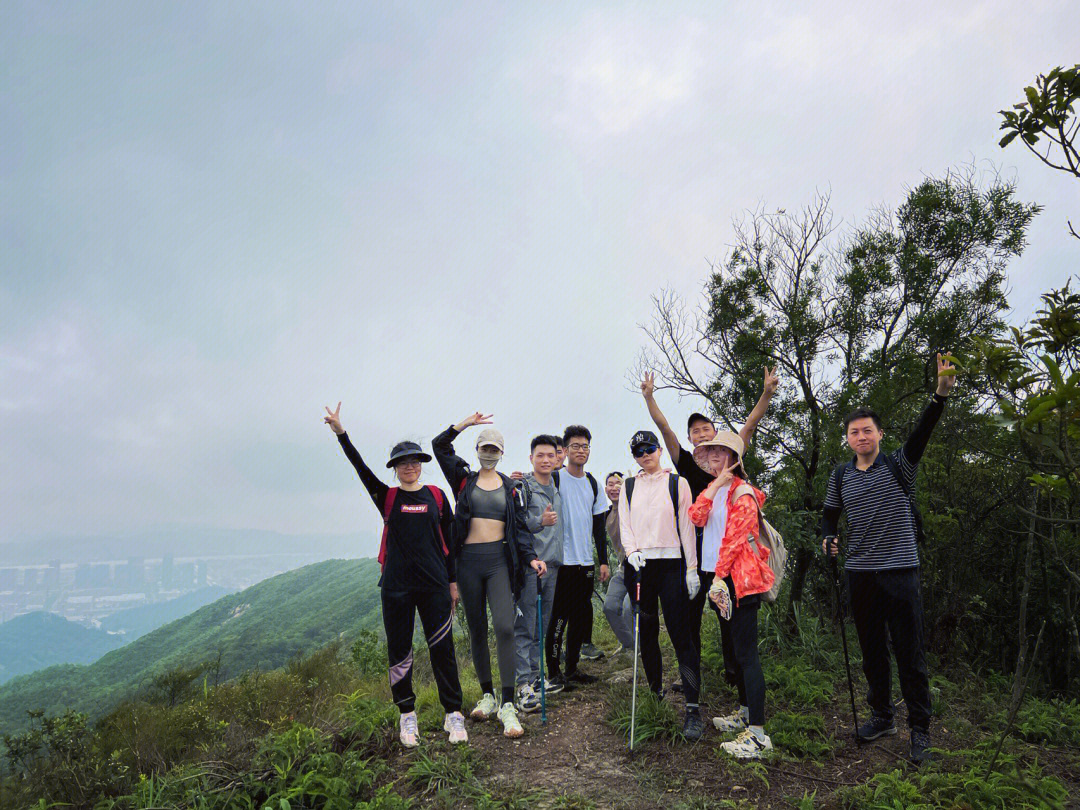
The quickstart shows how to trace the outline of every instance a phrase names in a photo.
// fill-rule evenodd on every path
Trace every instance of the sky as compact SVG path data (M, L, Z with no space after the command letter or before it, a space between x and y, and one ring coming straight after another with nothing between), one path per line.
M668 287L694 299L709 269L731 248L733 221L758 208L794 210L827 191L843 233L879 206L896 206L919 181L965 164L1015 180L1020 198L1046 207L1029 231L1030 247L1010 268L1012 319L1023 322L1043 292L1075 273L1080 246L1065 230L1066 218L1080 219L1080 182L1044 167L1017 144L1001 151L998 110L1011 106L1039 72L1080 59L1072 2L740 3L26 3L7 1L0 11L0 541L44 535L86 536L176 526L355 534L361 553L374 553L380 519L321 418L323 406L342 402L341 419L362 454L382 474L390 446L404 437L424 442L476 409L493 414L508 443L502 470L526 469L529 438L579 422L593 429L593 472L631 468L628 438L650 420L626 376L642 346L653 294ZM661 391L658 401L676 426L703 404ZM433 464L424 479L446 485ZM458 447L473 457L468 433Z

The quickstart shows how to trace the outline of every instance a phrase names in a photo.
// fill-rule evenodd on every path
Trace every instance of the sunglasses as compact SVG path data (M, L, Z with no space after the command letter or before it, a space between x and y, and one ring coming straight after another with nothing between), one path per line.
M632 451L633 458L639 458L655 452L659 449L657 445L653 444L636 447Z

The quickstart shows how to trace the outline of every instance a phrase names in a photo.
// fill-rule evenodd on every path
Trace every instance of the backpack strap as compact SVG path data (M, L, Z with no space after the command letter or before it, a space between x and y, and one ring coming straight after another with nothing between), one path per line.
M851 462L842 462L833 469L832 477L835 482L835 485L838 499L841 503L841 509L843 505L841 496L844 474L848 465Z
M552 473L552 480L556 489L558 489L560 485L560 476L558 470L554 470Z
M598 483L594 476L590 472L586 471L586 475L591 485L593 491L594 499L594 504L598 497L599 490Z
M744 482L734 492L731 499L733 503L745 495L750 494L759 518L759 536L763 530L761 510L753 486L748 483ZM754 548L756 554L760 557L761 555L758 549L759 540L750 536L749 541Z
M673 512L675 524L676 537L679 537L678 515L679 511L678 500L678 490L679 476L676 472L669 474L669 494L673 507Z
M443 551L444 556L449 556L449 550L443 533L441 521L444 513L444 506L445 504L444 495L440 487L430 484L426 487L431 493L435 500L438 512L437 525L437 531Z
M384 525L380 545L378 560L381 569L384 567L387 553L387 543L389 527L389 521L397 494L398 487L389 487L384 503L383 514Z
M895 459L890 454L883 454L882 457L884 462L909 501L913 501L913 497L909 488Z
M636 479L634 477L630 477L625 481L624 488L624 495L626 499L628 510L630 510L632 495Z

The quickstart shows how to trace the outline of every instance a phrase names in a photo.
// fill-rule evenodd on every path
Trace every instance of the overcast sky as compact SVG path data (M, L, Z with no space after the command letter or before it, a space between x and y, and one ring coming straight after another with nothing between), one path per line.
M1080 183L1044 167L1018 146L999 150L998 110L1017 101L1038 72L1080 60L1075 2L894 4L685 3L627 4L460 4L3 3L0 16L0 541L21 535L131 531L168 524L357 534L371 553L379 518L320 417L322 406L342 400L342 420L362 453L380 470L394 440L424 440L477 408L493 413L508 442L506 470L525 466L530 436L580 421L593 428L593 471L631 466L626 442L649 418L624 378L640 346L653 292L666 285L691 295L732 241L732 218L754 207L797 209L818 189L830 190L836 215L852 226L874 205L896 205L920 179L966 163L999 168L1018 183L1020 197L1046 206L1030 232L1030 248L1010 270L1015 320L1029 316L1039 294L1075 271L1080 245L1063 229L1067 215L1080 220ZM661 395L661 405L678 424L701 403ZM427 480L445 484L433 465Z

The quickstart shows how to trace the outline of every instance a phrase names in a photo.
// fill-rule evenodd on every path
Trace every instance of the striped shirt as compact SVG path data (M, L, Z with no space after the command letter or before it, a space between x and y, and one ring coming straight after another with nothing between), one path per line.
M836 475L830 475L824 506L823 532L826 537L834 536L841 511L847 514L848 536L845 568L849 570L872 571L918 567L920 563L916 542L914 518L911 503L887 464L880 452L867 470L858 469L853 460L843 466L841 492L837 492ZM913 493L919 464L931 433L943 410L946 398L935 394L904 445L892 454L907 487Z

